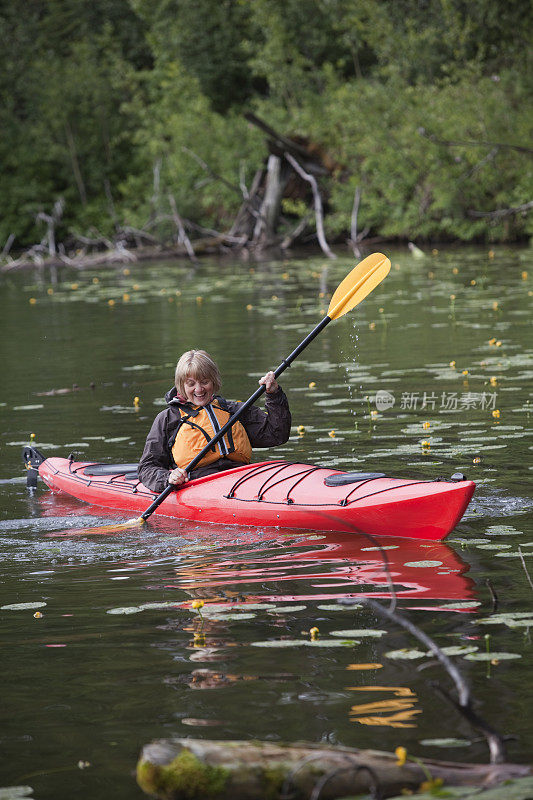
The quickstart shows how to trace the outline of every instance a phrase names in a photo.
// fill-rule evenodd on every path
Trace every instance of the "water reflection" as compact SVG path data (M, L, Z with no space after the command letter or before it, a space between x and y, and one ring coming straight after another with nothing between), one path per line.
M389 537L380 538L379 543L359 534L325 533L320 535L310 534L249 533L240 536L242 547L234 546L235 531L218 534L214 542L212 526L204 543L211 545L208 558L205 553L181 562L176 569L177 582L171 585L185 590L193 597L215 600L235 600L243 602L291 602L336 600L349 597L391 598L391 583L398 599L419 601L417 607L426 600L475 601L474 584L466 575L469 567L451 547L442 542L426 543ZM195 541L197 546L203 540L196 530Z

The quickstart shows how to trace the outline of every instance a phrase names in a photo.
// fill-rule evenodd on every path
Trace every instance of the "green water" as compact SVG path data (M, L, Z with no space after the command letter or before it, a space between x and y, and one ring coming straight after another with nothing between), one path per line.
M226 397L246 399L266 370L275 367L322 318L330 294L354 263L303 258L258 264L206 261L196 268L184 263L119 266L93 271L6 273L0 278L2 363L0 490L2 494L0 606L42 602L41 608L2 609L1 785L27 784L38 798L141 798L132 773L142 745L160 737L323 741L388 750L402 745L417 755L487 762L485 740L429 687L431 679L452 690L450 679L431 659L397 660L390 652L422 645L368 608L339 608L337 598L369 594L387 604L389 591L380 553L359 536L239 529L152 518L148 527L103 535L77 534L78 529L128 517L50 494L43 485L29 495L22 478L21 450L32 432L45 455L76 453L87 460L136 461L180 353L192 347L205 347L220 363ZM532 750L530 661L532 649L529 625L481 624L494 610L487 578L498 597L497 613L533 611L533 592L519 554L532 575L531 416L533 361L530 332L533 267L529 250L473 248L440 252L419 260L402 251L388 251L394 267L385 282L348 316L330 325L281 379L293 411L293 433L287 445L257 455L426 479L463 472L479 485L466 516L444 544L384 539L401 611L444 647L460 645L521 656L492 663L451 656L471 685L478 712L503 734L515 737L508 744L508 760L528 762ZM194 598L233 605L234 619L206 612L203 622L190 605ZM263 647L265 642L308 640L311 626L330 646ZM445 749L420 742L445 736L463 739L464 746ZM380 411L376 406L376 392L389 392L395 404ZM334 631L366 631L366 635L332 636Z

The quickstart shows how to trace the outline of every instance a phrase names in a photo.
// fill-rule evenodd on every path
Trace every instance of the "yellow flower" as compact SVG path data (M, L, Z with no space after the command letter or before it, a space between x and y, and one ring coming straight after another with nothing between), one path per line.
M495 342L496 346L496 347L500 347L502 346L502 342L499 340Z
M407 757L407 749L401 746L395 749L395 754L397 758L396 766L402 766L406 763Z
M455 359L449 362L449 364L450 368L454 369L456 365Z
M473 460L473 464L480 464L481 462L481 458L479 457L475 457Z
M204 601L202 600L194 600L192 603L192 608L196 610L201 609L204 605Z
M130 298L130 296L128 293L124 293L122 298L125 303L129 302Z
M310 389L314 389L316 386L316 382L312 381L308 385Z
M297 427L297 431L300 436L304 434L305 432L305 428L302 424Z
M331 438L335 438L335 430L331 430L328 434L329 437Z
M522 280L527 280L528 276L528 272L523 270L521 274Z
M474 279L473 278L470 282L470 283L472 286L476 285L476 280Z
M494 301L492 305L492 309L495 311L498 310L499 306L499 305L498 301Z
M421 446L424 448L429 448L430 446L430 442L426 440L424 441L422 441Z
M376 323L374 322L370 322L369 324L369 328L370 330L374 330L376 327Z
M254 310L253 309L253 305L251 304L247 304L246 309L248 311Z
M462 374L466 376L467 374L468 376L468 370L464 370L463 369Z
M491 346L496 344L496 340L495 338L491 338L488 343L490 344L488 345L492 345Z
M108 305L110 306L114 306L115 304L115 300L113 299L109 299L108 301Z
M43 616L42 612L38 611L36 611L33 616L35 617L33 618L39 619L43 617Z
M430 423L429 421L425 421L424 423L423 421L423 428L425 429L429 429L430 427Z
M427 780L421 783L419 790L421 792L429 792L431 793L434 789L438 789L443 786L444 782L442 778L437 778L435 779Z
M498 409L496 409L492 411L492 416L497 419L500 418L500 410Z
M137 396L135 396L133 400L134 407L135 406L139 406L140 402L140 398Z
M319 631L318 627L314 626L316 627L312 627L309 632L311 639L312 640L316 640L318 637Z
M378 415L378 411L376 410L371 410L371 416L372 418L376 418Z
M498 385L498 381L496 376L491 376L490 381L489 381L491 386L496 386Z
M455 294L451 294L450 296L450 300L454 301L456 299L456 295Z
M32 297L29 300L29 304L33 305L36 304L37 301L36 298Z
M438 249L434 248L436 249L432 249L432 255L436 256L437 254L438 256Z
M455 275L457 275L459 271L460 270L456 267L455 266L452 270L452 273Z

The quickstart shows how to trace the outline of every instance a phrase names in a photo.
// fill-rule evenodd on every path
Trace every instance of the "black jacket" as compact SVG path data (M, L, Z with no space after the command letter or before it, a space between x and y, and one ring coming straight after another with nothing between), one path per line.
M176 389L172 388L165 396L168 406L156 416L146 440L145 446L138 468L139 478L145 486L155 492L160 493L167 486L169 471L175 467L171 451L172 445L181 422L179 407L187 408L187 404L180 404L176 396ZM239 420L246 430L252 448L265 448L285 443L290 436L291 416L286 395L281 388L276 393L266 394L265 411L252 405L244 411ZM212 464L194 469L189 477L194 478L238 466L238 462L225 458L221 458ZM232 415L242 403L226 400L217 395L216 401Z

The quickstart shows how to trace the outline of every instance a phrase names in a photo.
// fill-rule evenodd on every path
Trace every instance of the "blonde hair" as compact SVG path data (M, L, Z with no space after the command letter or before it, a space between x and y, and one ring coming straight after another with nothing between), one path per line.
M191 350L182 354L177 363L175 374L175 384L178 394L182 397L186 397L184 385L186 380L190 378L198 380L210 380L213 384L213 394L217 394L221 387L221 376L217 365L207 352L203 350Z

